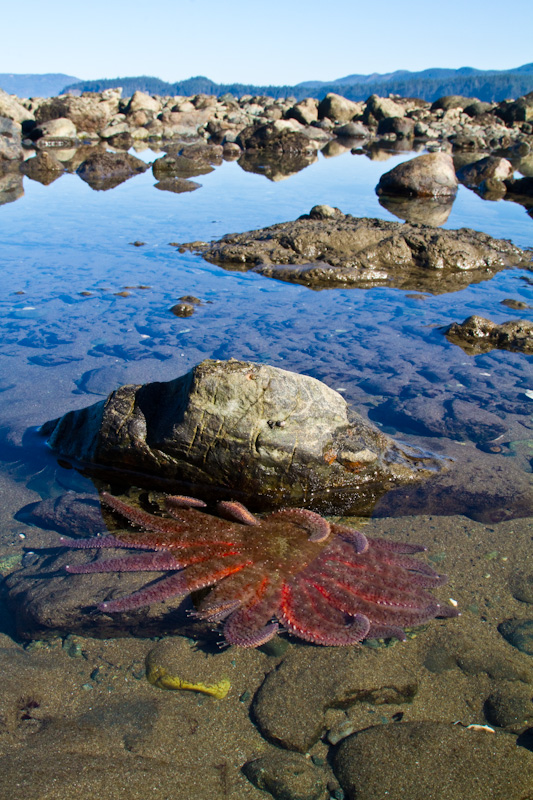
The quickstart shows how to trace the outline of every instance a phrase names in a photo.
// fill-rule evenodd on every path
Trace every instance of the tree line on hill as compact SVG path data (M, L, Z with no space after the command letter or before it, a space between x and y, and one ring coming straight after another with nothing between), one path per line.
M428 78L415 76L404 79L377 80L370 82L341 85L334 83L317 86L302 85L290 86L259 86L251 84L218 84L202 75L174 83L169 83L150 76L129 77L78 82L64 86L62 93L100 92L111 88L122 87L124 96L130 96L138 90L151 94L165 96L207 94L219 97L228 94L238 97L247 95L277 98L294 97L297 101L309 96L321 100L328 92L334 92L354 101L366 100L371 94L387 95L394 94L404 97L417 97L431 102L445 95L459 95L476 98L489 102L516 98L533 91L533 73L510 71L506 72L482 72L472 75L458 75L446 78Z

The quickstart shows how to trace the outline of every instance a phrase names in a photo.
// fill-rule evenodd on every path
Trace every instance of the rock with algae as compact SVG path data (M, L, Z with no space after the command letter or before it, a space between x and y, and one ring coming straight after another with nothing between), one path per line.
M219 672L218 661L192 648L184 638L175 637L162 641L150 650L146 658L146 676L149 683L162 689L195 691L221 699L227 695L231 687L230 680L226 677L220 677Z

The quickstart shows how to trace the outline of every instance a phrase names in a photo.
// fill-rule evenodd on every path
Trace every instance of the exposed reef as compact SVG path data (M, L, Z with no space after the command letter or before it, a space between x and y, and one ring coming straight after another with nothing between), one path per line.
M180 245L200 254L208 261L232 270L252 270L266 276L319 289L343 287L367 288L381 286L428 291L435 294L457 290L489 277L505 267L531 266L531 254L504 240L495 239L484 233L464 228L459 230L441 230L426 226L355 217L328 206L315 206L309 213L295 220L244 233L226 235L212 243L196 242Z

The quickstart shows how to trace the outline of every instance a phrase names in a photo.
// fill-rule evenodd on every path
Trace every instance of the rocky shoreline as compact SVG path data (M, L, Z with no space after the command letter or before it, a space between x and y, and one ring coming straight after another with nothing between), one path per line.
M370 96L366 102L353 102L331 92L321 102L311 97L296 103L294 98L213 96L200 94L192 97L154 97L139 91L122 99L120 88L100 92L44 98L19 99L0 90L0 203L14 201L22 192L22 181L14 178L20 171L46 185L66 171L76 172L95 189L107 189L147 168L146 164L123 151L150 149L166 153L151 166L162 190L190 191L198 187L182 183L192 177L209 172L223 160L237 160L245 171L259 171L275 181L300 170L317 159L320 150L327 158L349 150L376 158L381 150L445 152L453 154L457 172L489 156L510 160L509 165L472 183L472 171L465 170L464 184L492 198L507 194L530 209L533 142L533 92L512 102L484 103L473 98L443 97L432 104L416 98ZM97 159L99 174L92 180L87 162ZM515 168L525 177L514 182L511 174Z

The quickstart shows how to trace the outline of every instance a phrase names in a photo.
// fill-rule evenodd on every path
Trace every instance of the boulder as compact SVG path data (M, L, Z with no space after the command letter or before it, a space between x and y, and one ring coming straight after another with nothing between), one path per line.
M452 158L449 154L441 152L422 154L421 155L398 165L388 172L381 176L376 191L378 195L400 195L438 197L455 195L458 184Z
M152 112L152 114L156 114L160 112L161 108L161 99L150 95L141 91L136 91L131 97L126 109L126 113L131 114L140 110Z
M342 138L370 138L370 130L361 122L357 122L351 121L335 128L334 131L335 136Z
M380 120L378 125L377 132L378 135L389 134L395 134L398 139L410 138L414 138L415 121L409 118L397 116L385 117Z
M363 120L366 122L373 120L379 123L382 120L387 118L402 117L406 114L403 106L391 99L381 97L373 93L367 100L363 116Z
M507 124L511 125L516 122L529 122L533 121L533 91L513 101L503 101L496 107L494 113L499 117Z
M303 125L309 125L313 122L318 120L318 101L313 98L306 98L293 106L286 112L285 117L288 119L294 118Z
M72 120L65 118L57 118L43 123L32 131L32 139L48 138L77 139L77 130Z
M526 353L533 353L533 322L526 320L512 320L501 324L497 324L488 319L476 315L472 315L461 323L454 322L446 328L445 333L448 339L462 347L468 354L476 354L488 352L494 349L502 349Z
M318 143L306 135L300 130L301 126L296 121L286 120L279 120L259 127L253 126L244 129L237 138L237 143L245 150L259 150L280 155L289 155L315 153L318 148Z
M318 206L299 219L244 233L230 234L210 243L194 242L180 246L199 253L208 261L232 270L253 270L263 275L320 289L344 286L361 287L384 285L435 292L454 291L473 282L485 279L506 266L530 265L531 255L505 240L496 240L486 234L470 230L445 230L345 215L337 209L335 214L325 218L322 212L323 206Z
M461 183L470 188L478 187L481 183L489 179L494 180L503 181L511 177L514 171L513 165L507 159L496 156L488 156L470 164L466 165L458 170L457 177Z
M119 98L117 94L109 95L105 93L100 94L86 93L79 97L68 95L51 98L43 103L36 109L35 118L38 124L59 118L68 118L73 122L77 130L89 133L103 130L109 123L114 114L118 112Z
M494 103L486 102L478 100L475 100L463 108L465 114L473 118L479 117L483 115L491 112L494 108Z
M334 122L344 123L350 121L361 113L362 105L351 101L346 98L335 93L328 93L320 102L318 106L318 119L328 118Z
M444 96L434 101L430 109L432 112L438 110L448 111L454 109L464 109L468 106L472 105L474 98L457 95L452 95L450 96Z
M142 173L148 169L148 164L128 153L112 153L98 150L90 155L76 170L80 177L96 190L106 190L114 187L137 174Z
M34 116L32 112L28 110L25 106L20 103L18 97L9 94L0 88L0 118L5 117L17 123L21 123L27 120L33 120Z
M21 145L21 125L8 117L0 116L0 165L4 162L22 161L23 157L23 151Z
M157 478L165 484L195 485L185 493L238 497L253 508L274 508L285 505L309 507L332 513L349 510L360 515L370 513L378 497L393 487L426 478L440 470L443 461L398 444L348 407L343 398L318 380L269 366L231 360L225 362L206 360L185 375L167 383L122 386L102 402L69 414L42 427L50 446L63 457L98 466L107 473L131 472L130 483L143 480L143 474Z

